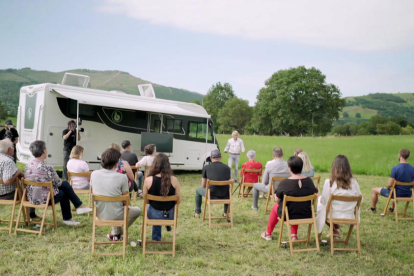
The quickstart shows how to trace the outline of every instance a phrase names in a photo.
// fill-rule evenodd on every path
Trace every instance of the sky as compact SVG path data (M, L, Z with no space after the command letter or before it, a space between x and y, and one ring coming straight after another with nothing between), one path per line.
M70 0L48 1L16 0L1 0L0 5L0 69L30 67L37 70L62 71L81 68L100 70L121 70L143 79L156 83L206 94L210 87L217 82L229 82L238 97L248 100L252 106L260 89L265 86L265 81L277 71L303 65L321 70L327 82L337 85L344 97L379 92L414 92L414 1L408 0L233 0Z

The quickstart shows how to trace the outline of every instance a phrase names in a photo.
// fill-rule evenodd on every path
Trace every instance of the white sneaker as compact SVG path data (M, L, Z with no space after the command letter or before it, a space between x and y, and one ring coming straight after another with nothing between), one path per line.
M81 207L76 209L77 214L82 214L92 212L92 208L86 207Z
M72 220L65 220L67 221L63 220L63 223L67 225L73 226L81 224L80 223L80 222Z
M268 241L271 241L272 240L272 236L271 235L267 235L267 233L266 232L262 232L261 235L261 237Z
M258 208L256 208L253 206L251 206L251 209L255 211L258 211Z

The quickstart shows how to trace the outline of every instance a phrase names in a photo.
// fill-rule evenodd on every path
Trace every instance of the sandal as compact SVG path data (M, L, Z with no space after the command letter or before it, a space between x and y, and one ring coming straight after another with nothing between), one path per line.
M341 238L341 233L336 229L334 229L333 235L334 239L335 237L340 238ZM328 238L330 237L330 233L325 237L329 237Z
M200 218L200 214L196 213L194 215L195 218Z
M138 190L138 196L139 198L143 198L143 191L142 190Z

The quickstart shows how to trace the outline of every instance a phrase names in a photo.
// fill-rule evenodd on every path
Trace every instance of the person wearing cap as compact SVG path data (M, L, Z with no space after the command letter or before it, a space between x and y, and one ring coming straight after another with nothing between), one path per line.
M225 153L229 152L228 164L231 170L234 162L235 167L234 180L236 184L237 182L238 168L240 158L240 154L241 152L245 153L245 149L243 141L239 138L238 139L239 134L235 129L232 133L233 138L229 139L224 150Z
M210 153L211 163L203 168L202 177L201 187L198 187L196 191L195 202L196 203L195 210L195 217L199 218L201 213L202 199L206 194L206 189L207 179L215 181L226 181L231 179L231 171L230 167L221 162L222 157L220 152L217 148ZM211 199L229 199L229 186L220 186L210 185ZM228 206L226 203L224 206L224 214L226 214Z
M13 160L16 164L17 157L16 150L16 145L18 142L19 135L17 131L14 127L12 121L9 119L5 121L5 127L4 129L0 131L0 140L2 140L6 138L8 138L13 142L14 146Z

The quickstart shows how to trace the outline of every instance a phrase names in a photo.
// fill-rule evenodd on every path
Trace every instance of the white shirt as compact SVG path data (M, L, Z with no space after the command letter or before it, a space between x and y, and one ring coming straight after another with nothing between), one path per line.
M145 166L152 166L152 164L154 160L155 156L145 156L137 163L140 165L140 169L144 169L145 171Z
M67 170L70 172L79 173L88 172L89 170L88 164L83 160L77 159L70 159L67 164ZM72 177L71 177L73 189L82 189L88 186L89 185L89 181L86 177L74 176Z
M245 150L245 148L242 140L239 138L236 140L235 141L232 137L231 139L229 139L226 146L224 150L225 152L229 152L231 154L240 154L240 152L244 152Z
M326 216L326 208L331 194L335 195L342 196L354 197L362 195L359 185L356 179L352 177L351 182L350 189L337 188L337 184L335 181L330 188L330 181L328 178L324 183L322 195L319 197L317 209L317 224L318 232L321 233L325 224ZM334 200L336 201L332 201L332 213L334 218L355 219L355 207L358 202L350 202L340 201Z

